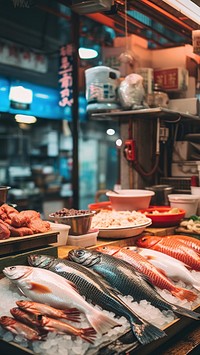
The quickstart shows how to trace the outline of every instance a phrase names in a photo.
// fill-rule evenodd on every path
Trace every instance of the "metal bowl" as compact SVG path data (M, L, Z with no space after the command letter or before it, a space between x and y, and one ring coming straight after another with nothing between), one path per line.
M92 219L95 213L95 211L92 211L87 213L74 215L66 216L59 216L54 213L50 214L49 216L50 220L52 220L58 223L65 224L69 225L71 227L70 232L71 235L80 235L87 234L89 231L91 227Z
M0 186L0 206L5 203L6 203L7 199L7 197L8 191L12 188L9 186Z

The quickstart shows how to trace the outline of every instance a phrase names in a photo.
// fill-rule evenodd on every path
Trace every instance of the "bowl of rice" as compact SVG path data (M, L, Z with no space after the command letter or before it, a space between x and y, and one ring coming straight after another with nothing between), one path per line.
M152 223L151 219L147 217L143 214L135 211L119 211L111 210L113 211L106 210L102 210L94 215L92 222L91 228L97 228L99 231L98 237L107 238L113 238L117 239L126 238L139 235L144 231L146 227L150 226Z

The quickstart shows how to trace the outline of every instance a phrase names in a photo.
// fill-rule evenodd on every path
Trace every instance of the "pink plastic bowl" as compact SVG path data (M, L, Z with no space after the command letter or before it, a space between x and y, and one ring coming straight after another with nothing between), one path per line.
M124 211L128 210L132 211L135 210L148 208L150 203L151 197L156 193L154 192L149 190L131 189L120 189L122 190L117 190L117 193L110 191L109 190L106 194L109 198L113 209L116 210L120 210Z

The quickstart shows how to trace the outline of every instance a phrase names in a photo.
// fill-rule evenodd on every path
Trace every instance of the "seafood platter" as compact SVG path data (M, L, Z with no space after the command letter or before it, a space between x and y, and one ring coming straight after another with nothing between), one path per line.
M199 307L200 303L200 242L196 238L177 234L163 237L138 235L134 244L128 247L106 244L89 248L70 248L65 258L34 252L28 255L26 264L6 266L2 270L2 277L0 281L0 299L4 300L0 305L0 345L2 350L15 354L20 350L22 354L38 354L42 355L65 354L75 355L126 354L149 354L161 347L174 335L189 325L200 321Z

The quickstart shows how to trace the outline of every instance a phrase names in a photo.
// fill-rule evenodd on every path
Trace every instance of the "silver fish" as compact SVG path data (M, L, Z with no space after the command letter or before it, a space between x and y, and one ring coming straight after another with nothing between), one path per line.
M85 298L93 303L98 305L102 308L112 312L119 316L124 316L130 323L133 333L142 344L146 344L165 335L163 331L150 324L137 315L117 296L116 292L95 273L85 267L71 261L65 259L61 259L46 255L37 255L33 254L27 257L30 265L48 269L64 277L75 285L78 290Z
M27 297L36 302L46 303L55 308L65 309L71 305L77 308L86 315L89 322L96 331L102 334L106 333L110 329L120 325L115 320L95 308L90 304L77 292L72 284L59 275L54 273L51 271L40 268L34 268L29 266L19 265L8 267L3 269L4 275L10 279L23 293Z
M100 252L94 251L87 249L78 249L76 250L70 250L68 256L69 259L87 267L90 268L105 278L109 282L111 286L115 287L124 295L131 295L135 301L139 302L141 300L145 299L153 305L161 310L169 310L179 315L180 314L192 318L196 320L200 320L200 315L196 312L190 310L173 304L168 302L159 295L153 287L149 285L141 275L137 273L133 267L128 263L122 260L120 260L110 255L104 254Z

